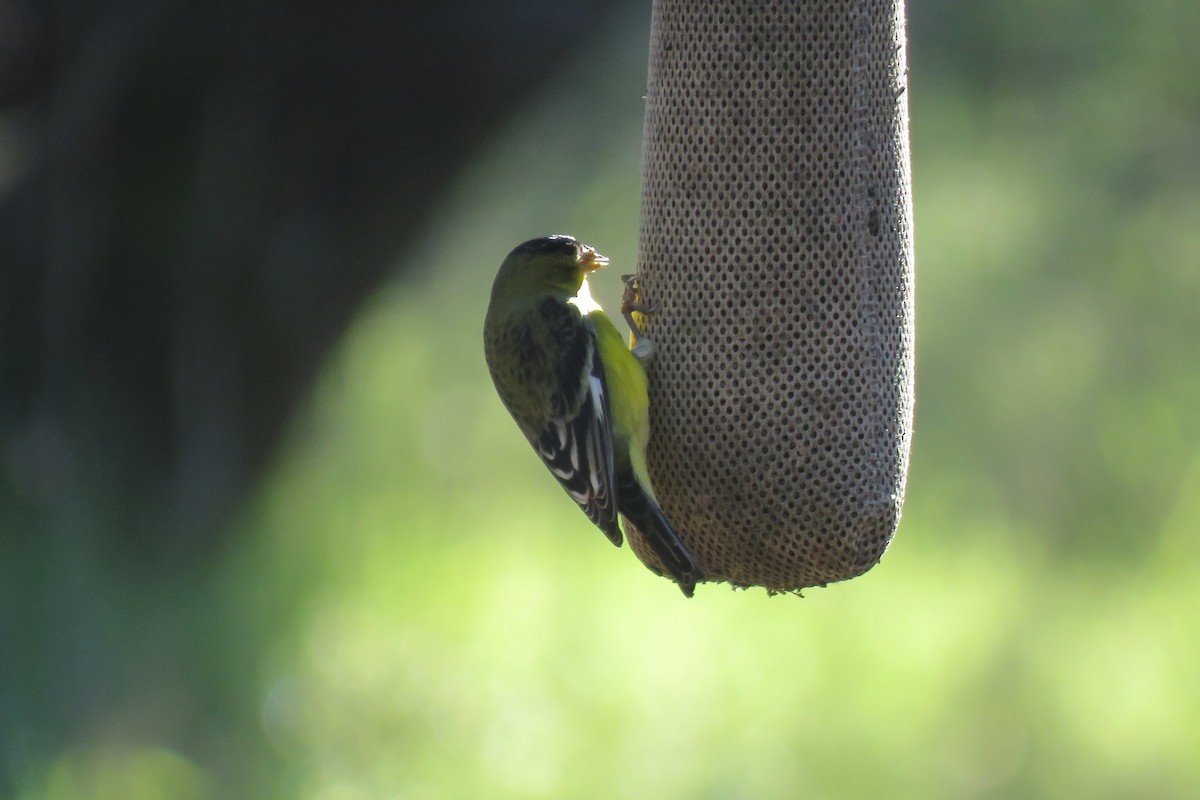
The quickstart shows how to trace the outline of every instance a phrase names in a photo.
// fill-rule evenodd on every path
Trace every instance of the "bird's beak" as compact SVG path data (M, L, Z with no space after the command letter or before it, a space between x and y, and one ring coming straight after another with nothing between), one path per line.
M581 244L580 262L585 273L593 271L602 267L609 263L609 259L598 252L590 246Z

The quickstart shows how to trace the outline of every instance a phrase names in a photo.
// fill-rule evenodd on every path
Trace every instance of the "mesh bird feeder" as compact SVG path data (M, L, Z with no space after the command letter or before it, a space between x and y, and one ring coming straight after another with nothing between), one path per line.
M913 270L903 0L654 0L644 143L638 272L644 297L656 307L644 326L658 348L650 373L652 439L649 453L650 475L663 508L712 580L785 592L855 577L877 564L895 532L904 493L913 411ZM644 563L658 564L635 529L630 543Z

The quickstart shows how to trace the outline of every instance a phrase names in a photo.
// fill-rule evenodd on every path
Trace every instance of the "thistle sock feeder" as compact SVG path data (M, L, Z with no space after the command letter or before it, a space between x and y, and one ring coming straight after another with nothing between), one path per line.
M913 411L913 263L903 0L795 2L760 0L654 0L644 142L638 271L643 295L654 308L644 327L658 348L650 373L651 419L650 472L660 504L711 580L785 592L855 577L877 564L896 530L904 493ZM644 563L659 565L635 529L630 543Z

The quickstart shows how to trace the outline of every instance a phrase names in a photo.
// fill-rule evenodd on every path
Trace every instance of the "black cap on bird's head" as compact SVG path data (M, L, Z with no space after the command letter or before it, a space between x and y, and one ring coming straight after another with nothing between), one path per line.
M549 255L553 254L574 255L579 243L574 237L564 234L555 234L547 236L531 239L519 245L513 249L512 254L533 255Z
M518 295L529 292L550 292L572 297L579 291L584 282L586 274L607 264L608 259L589 246L581 243L573 237L559 234L526 241L512 250L502 264L493 287L493 297L502 292Z
M518 256L532 257L541 256L561 256L580 266L585 273L606 265L609 259L600 254L591 246L581 243L573 237L565 234L556 234L529 240L514 248L509 257Z

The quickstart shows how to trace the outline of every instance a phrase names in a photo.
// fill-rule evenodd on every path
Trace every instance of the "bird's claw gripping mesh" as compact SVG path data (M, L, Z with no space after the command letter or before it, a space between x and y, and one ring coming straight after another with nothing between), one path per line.
M901 0L797 2L761 0L654 0L645 131L638 275L646 305L655 309L643 326L658 348L650 373L652 436L649 457L654 488L669 519L698 558L708 579L784 591L850 578L874 566L892 539L903 499L913 408L913 284L903 13ZM658 564L636 530L630 530L631 545L644 562Z

